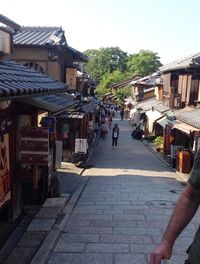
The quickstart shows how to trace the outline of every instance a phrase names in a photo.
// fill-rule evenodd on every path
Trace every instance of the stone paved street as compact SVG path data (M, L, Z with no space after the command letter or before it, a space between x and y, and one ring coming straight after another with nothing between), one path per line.
M93 156L89 164L94 166L84 172L83 176L89 176L88 181L59 238L48 260L48 264L141 264L148 264L149 254L160 240L169 217L177 199L184 187L178 179L178 175L144 146L142 142L131 138L131 129L128 121L113 120L119 124L120 131L120 135L117 147L111 147L111 133L109 132L105 141L101 139ZM198 223L199 212L177 241L174 248L173 258L167 263L174 264L183 264L186 257L185 250L191 241Z

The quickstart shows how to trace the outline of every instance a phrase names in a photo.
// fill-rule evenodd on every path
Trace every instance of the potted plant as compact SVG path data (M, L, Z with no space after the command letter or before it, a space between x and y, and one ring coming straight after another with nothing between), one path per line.
M164 140L162 136L157 136L154 140L153 142L156 146L156 150L159 151L164 148L163 147Z

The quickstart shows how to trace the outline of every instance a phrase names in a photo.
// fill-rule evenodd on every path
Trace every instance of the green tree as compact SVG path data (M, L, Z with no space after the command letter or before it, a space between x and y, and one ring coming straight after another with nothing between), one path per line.
M97 92L99 96L101 96L108 92L110 92L110 88L108 88L109 84L116 83L122 80L126 79L126 74L120 71L120 70L116 70L111 73L108 73L104 74L97 88Z
M132 92L131 87L124 87L118 90L116 95L117 99L116 102L118 105L122 105L124 103L124 99L129 97L130 95L131 97Z
M146 76L151 74L158 70L159 67L163 65L160 62L160 58L158 55L158 54L148 50L140 50L139 53L131 55L129 55L127 66L129 72L134 75L139 75Z
M89 57L89 61L86 63L85 68L87 72L95 81L99 82L103 78L104 74L108 74L113 72L116 70L120 70L121 72L125 72L127 67L126 65L128 57L127 53L123 51L118 47L111 47L109 48L101 48L98 50L89 50L85 51L85 54Z

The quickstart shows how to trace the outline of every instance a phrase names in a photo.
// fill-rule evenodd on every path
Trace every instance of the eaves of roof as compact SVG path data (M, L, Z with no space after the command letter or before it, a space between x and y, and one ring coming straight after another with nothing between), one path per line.
M67 45L66 47L65 45L65 49L67 49L72 55L75 59L78 59L78 61L87 62L88 62L89 59L88 56L81 52Z
M21 26L8 18L7 17L0 14L0 22L7 26L12 28L17 31L18 30L20 30Z
M110 84L109 83L108 88L117 88L124 87L130 85L131 81L133 81L135 78L135 76L124 80L122 80L116 83Z

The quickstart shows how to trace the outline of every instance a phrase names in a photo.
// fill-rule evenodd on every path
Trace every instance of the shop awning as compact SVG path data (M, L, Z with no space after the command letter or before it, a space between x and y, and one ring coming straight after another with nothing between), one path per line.
M162 103L156 99L147 99L149 100L145 100L141 102L137 105L136 104L136 109L139 109L140 108L146 111L147 111L158 105Z
M198 131L200 130L196 128L180 121L178 120L170 120L165 116L161 118L157 120L156 119L156 123L160 124L164 129L166 125L171 125L173 129L174 128L177 129L187 134L189 134L193 131Z
M171 123L173 122L171 121L165 116L161 118L160 117L157 121L156 119L156 123L157 123L163 127L164 129L166 125L173 125Z
M172 120L173 128L175 128L187 134L189 134L193 131L200 131L200 130L194 127L182 122L178 120L174 120L173 122Z
M80 113L82 112L73 111L75 112L66 112L61 114L56 118L61 119L82 119L85 115L85 113Z
M93 112L94 111L97 104L98 104L96 100L96 102L94 101L92 102L87 103L82 106L82 111L86 113Z
M86 115L84 113L76 112L72 112L70 113L71 112L67 113L65 117L71 119L81 119Z
M163 114L159 112L154 110L155 111L150 110L145 112L147 113L146 114L149 120L154 121L155 121L160 118L163 117Z
M27 98L17 99L16 101L29 105L48 111L52 113L54 113L59 112L63 110L63 111L75 104L77 103L74 101L72 96L68 94L61 95L51 94L46 94L48 95L35 96L31 96Z

